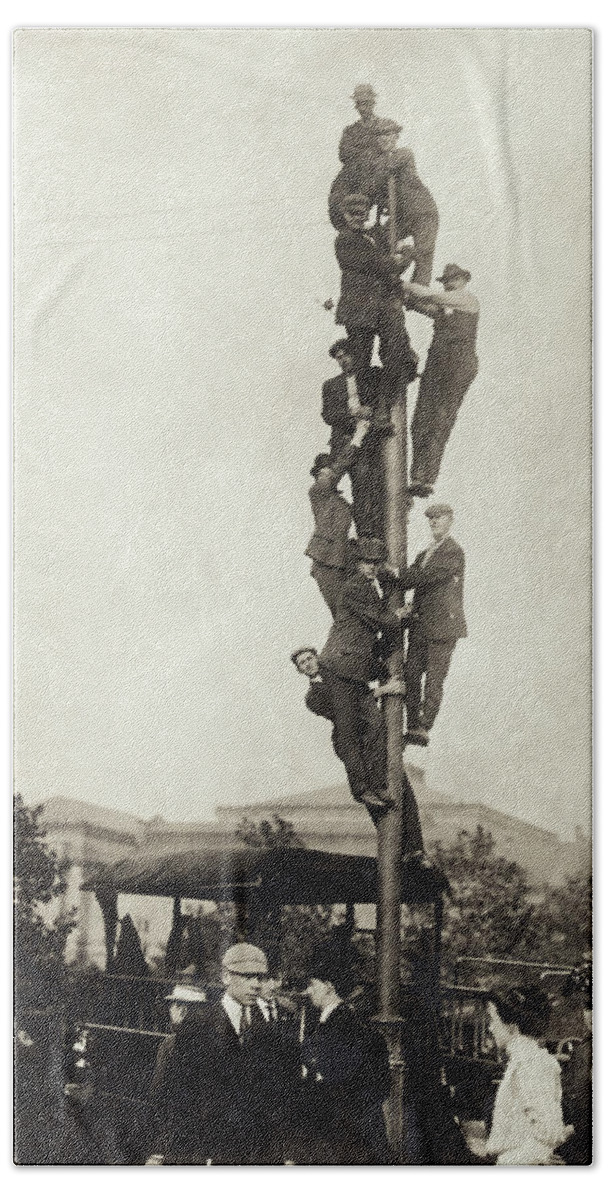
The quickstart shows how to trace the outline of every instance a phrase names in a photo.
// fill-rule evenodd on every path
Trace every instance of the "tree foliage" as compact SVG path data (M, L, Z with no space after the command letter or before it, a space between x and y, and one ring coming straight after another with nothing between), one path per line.
M75 923L73 913L49 913L48 907L65 893L68 864L59 863L56 853L47 844L44 830L40 823L43 806L27 807L18 793L14 798L14 902L15 980L18 1003L41 1007L56 1002L60 995L64 974L64 952L67 939Z
M474 833L461 831L449 846L435 845L434 858L449 880L452 894L446 906L444 929L444 957L449 961L461 955L528 959L555 962L578 962L589 947L590 929L590 887L587 880L571 879L561 886L546 887L541 895L529 885L525 870L516 863L497 854L492 834L478 825Z

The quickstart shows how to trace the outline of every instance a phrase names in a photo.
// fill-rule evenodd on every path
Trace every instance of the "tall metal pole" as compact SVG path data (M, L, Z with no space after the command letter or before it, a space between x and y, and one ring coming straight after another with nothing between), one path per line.
M378 823L378 923L377 974L380 1009L378 1017L387 1043L391 1068L391 1089L388 1106L388 1138L397 1161L403 1162L403 1096L404 1074L400 996L402 840L403 740L403 695L395 694L383 697L383 709L387 735L387 783L393 806ZM386 438L383 445L383 464L385 499L384 529L388 560L392 565L403 568L407 565L407 519L410 500L407 491L407 384L392 406L393 436ZM389 177L389 229L391 253L395 252L396 239L395 218L396 203L395 176ZM403 643L401 637L388 663L391 679L404 681ZM391 602L396 610L403 602L403 596L396 590Z

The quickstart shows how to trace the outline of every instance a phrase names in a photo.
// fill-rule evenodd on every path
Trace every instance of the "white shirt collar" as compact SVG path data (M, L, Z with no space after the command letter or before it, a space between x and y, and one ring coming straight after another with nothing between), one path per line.
M226 991L222 997L221 1003L237 1035L240 1035L243 1007L239 1002L233 999Z
M319 1019L319 1023L322 1024L326 1022L329 1016L343 1001L339 998L338 998L325 1007L321 1012Z

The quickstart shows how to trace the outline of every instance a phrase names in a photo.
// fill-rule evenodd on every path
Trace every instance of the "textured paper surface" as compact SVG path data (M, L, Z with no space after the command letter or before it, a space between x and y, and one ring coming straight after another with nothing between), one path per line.
M303 554L311 530L308 469L329 433L320 420L320 384L333 370L326 348L341 332L322 303L340 289L326 204L341 129L353 120L352 85L371 80L379 94L378 112L396 118L441 211L434 275L448 260L469 266L480 303L479 370L448 445L436 494L456 509L455 535L466 550L468 639L458 645L430 752L411 751L432 789L541 826L567 840L590 828L590 36L587 30L194 30L100 29L19 29L14 38L15 254L16 785L28 803L61 796L147 819L211 821L217 804L263 802L344 782L323 723L306 716L288 655L297 643L323 644L330 621ZM429 540L420 500L408 527L412 556ZM412 315L407 326L421 356L430 342L429 322Z

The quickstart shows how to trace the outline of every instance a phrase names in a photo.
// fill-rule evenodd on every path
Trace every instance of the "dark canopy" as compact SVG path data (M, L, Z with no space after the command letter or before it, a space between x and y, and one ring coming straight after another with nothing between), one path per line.
M287 849L277 850L226 847L206 850L190 850L163 856L145 855L138 859L125 859L112 866L101 867L91 873L82 885L85 890L182 897L193 899L229 899L236 893L249 893L270 904L314 904L375 903L377 898L377 862L373 857L338 854L306 849ZM447 887L445 877L436 870L407 865L403 869L402 899L404 903L424 904L436 902Z

